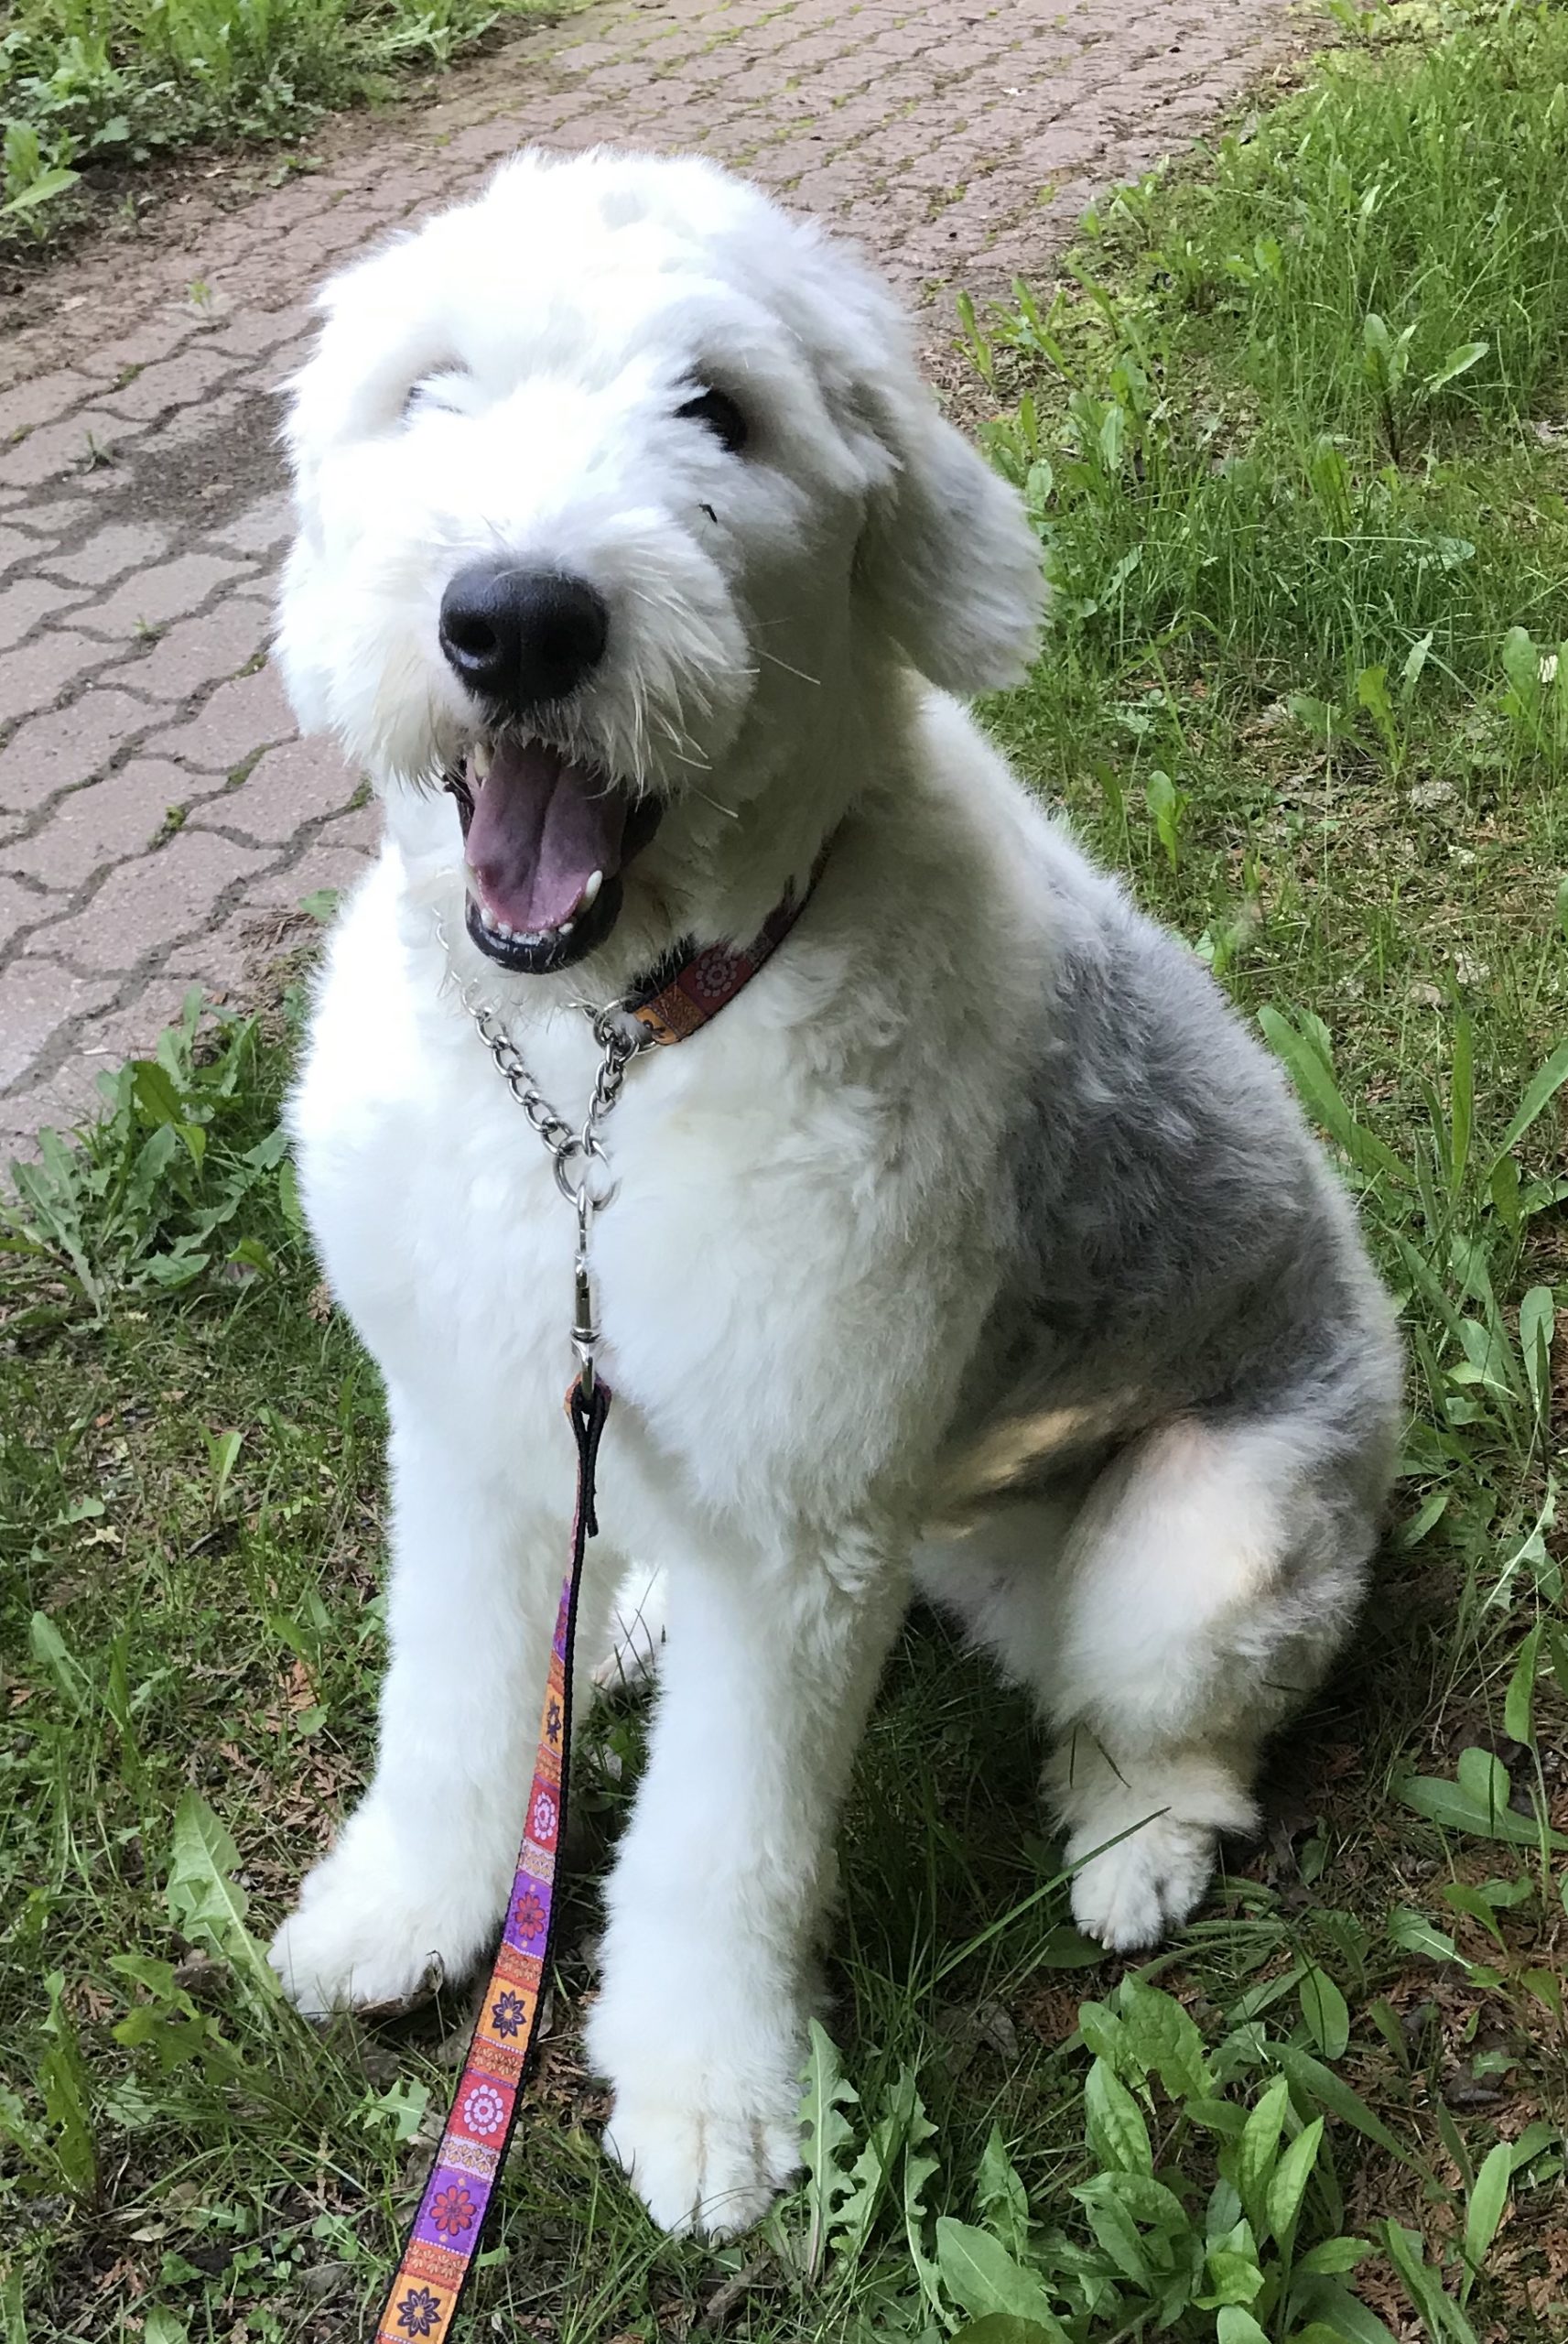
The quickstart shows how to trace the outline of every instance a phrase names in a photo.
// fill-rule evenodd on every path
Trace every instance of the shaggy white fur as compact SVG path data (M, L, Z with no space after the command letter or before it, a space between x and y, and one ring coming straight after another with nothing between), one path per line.
M632 1066L610 1140L621 1194L593 1232L611 1415L579 1648L589 1668L607 1651L619 1581L656 1608L658 1689L648 1765L612 1876L590 2051L615 2089L607 2143L662 2224L728 2232L756 2218L796 2164L796 2080L839 1803L881 1667L916 1575L1033 1693L1058 1742L1047 1785L1071 1836L1078 1918L1114 1947L1148 1943L1202 1895L1220 1831L1248 1826L1259 1742L1333 1654L1375 1541L1397 1407L1398 1352L1348 1214L1275 1070L1188 954L1148 926L1025 793L952 698L1020 677L1042 613L1039 551L1011 494L935 412L890 299L852 257L705 164L600 155L511 163L483 194L337 279L289 423L301 529L283 592L279 651L301 719L333 731L384 797L387 844L334 930L293 1116L305 1199L329 1277L384 1373L392 1423L391 1644L375 1777L273 1948L304 2011L404 1995L434 1959L459 1976L486 1952L509 1885L572 1491L566 1423L572 1229L546 1158L445 983L436 912L554 1101L580 1117L598 1057L579 1002L607 1003L680 939L746 940L831 840L823 879L787 946L710 1027ZM545 577L576 596L566 688L480 680L451 597L477 563L486 593ZM596 897L570 858L656 805L663 820ZM570 882L572 919L539 915L552 853ZM469 861L442 776L477 802Z

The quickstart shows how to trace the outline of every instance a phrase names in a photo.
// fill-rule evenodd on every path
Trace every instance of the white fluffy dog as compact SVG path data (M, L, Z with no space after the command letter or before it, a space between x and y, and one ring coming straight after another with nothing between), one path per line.
M403 1996L435 1958L459 1977L487 1950L507 1900L571 1502L572 1447L563 1422L573 1229L540 1147L445 979L480 980L548 1098L579 1118L600 1056L580 1004L611 1003L680 940L744 942L826 857L799 925L760 976L707 1028L633 1065L609 1139L621 1194L593 1232L611 1416L579 1647L590 1666L625 1571L663 1572L668 1616L648 1766L614 1867L589 2049L615 2093L608 2143L660 2223L731 2231L755 2218L796 2164L797 2075L841 1796L883 1660L914 1583L956 1612L1040 1705L1080 1923L1112 1948L1144 1946L1195 1908L1223 1831L1248 1828L1262 1737L1325 1668L1353 1612L1388 1486L1400 1389L1397 1341L1346 1204L1273 1065L1188 952L1141 918L1015 780L954 698L1022 676L1041 617L1040 555L1012 494L935 411L892 303L854 258L706 164L600 154L512 162L481 195L338 277L289 423L301 527L284 586L279 651L300 718L334 732L385 798L387 844L334 931L294 1114L305 1197L328 1275L386 1378L395 1506L387 1669L375 1778L277 1938L273 1959L304 2011Z

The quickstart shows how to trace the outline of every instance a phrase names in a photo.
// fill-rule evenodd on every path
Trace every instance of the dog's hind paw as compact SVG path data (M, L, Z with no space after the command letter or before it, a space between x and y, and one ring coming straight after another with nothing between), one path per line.
M602 2141L607 2154L627 2176L655 2222L667 2232L694 2232L714 2240L731 2238L757 2222L801 2164L799 2129L795 2117L759 2117L718 2113L683 2105L632 2100L619 2095Z
M1155 1946L1189 1918L1201 1901L1214 1870L1217 1845L1217 1835L1206 1827L1157 1815L1103 1853L1094 1854L1106 1834L1092 1830L1076 1832L1067 1843L1067 1861L1081 1864L1072 1882L1071 1905L1078 1927L1113 1951L1130 1951Z
M1216 1867L1220 1832L1248 1832L1256 1822L1256 1807L1238 1771L1216 1752L1192 1750L1117 1766L1088 1733L1074 1733L1058 1748L1046 1770L1045 1787L1059 1818L1069 1827L1065 1856L1074 1872L1071 1892L1072 1911L1080 1928L1114 1951L1131 1951L1157 1944L1189 1918L1201 1901Z

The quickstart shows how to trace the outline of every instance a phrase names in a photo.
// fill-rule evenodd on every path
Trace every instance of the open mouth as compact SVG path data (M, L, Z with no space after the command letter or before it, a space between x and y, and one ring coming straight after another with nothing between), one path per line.
M658 800L636 797L597 768L576 763L545 742L503 733L474 743L460 767L448 773L445 785L456 798L464 836L468 884L466 928L478 948L509 972L550 974L582 960L608 938L622 908L622 870L654 835L663 809Z

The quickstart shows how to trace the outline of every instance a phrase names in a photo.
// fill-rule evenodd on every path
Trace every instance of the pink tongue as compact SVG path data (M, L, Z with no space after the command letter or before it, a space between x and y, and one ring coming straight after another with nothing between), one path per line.
M495 744L488 776L481 785L469 768L475 801L465 850L483 908L515 932L553 930L571 917L595 870L608 878L619 870L627 801L599 775L572 764L544 744L502 742Z

